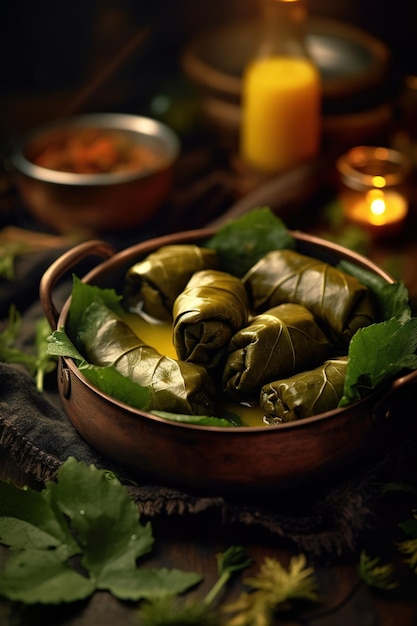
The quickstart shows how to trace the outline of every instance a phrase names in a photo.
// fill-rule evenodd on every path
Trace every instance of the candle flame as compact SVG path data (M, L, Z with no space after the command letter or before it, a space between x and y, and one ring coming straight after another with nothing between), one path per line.
M371 202L370 209L371 213L375 215L383 215L383 214L386 210L386 205L384 199L380 198L376 199L375 199Z
M377 216L381 216L385 213L386 209L386 205L385 201L384 192L379 189L371 189L367 194L367 202L371 214Z

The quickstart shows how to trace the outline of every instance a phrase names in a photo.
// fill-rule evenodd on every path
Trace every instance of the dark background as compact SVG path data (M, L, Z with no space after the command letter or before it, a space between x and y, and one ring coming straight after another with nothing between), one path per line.
M58 2L54 0L18 0L3 7L0 23L0 90L0 140L27 129L36 124L65 112L85 85L90 84L102 69L110 64L124 46L146 29L146 36L134 45L134 50L98 91L83 105L84 109L119 110L142 113L150 97L178 70L178 55L184 45L197 31L222 22L243 18L258 13L258 0L216 0L206 3L184 0L65 0ZM391 2L376 0L309 0L309 15L337 19L362 28L388 45L397 75L404 76L417 73L417 0L398 0Z

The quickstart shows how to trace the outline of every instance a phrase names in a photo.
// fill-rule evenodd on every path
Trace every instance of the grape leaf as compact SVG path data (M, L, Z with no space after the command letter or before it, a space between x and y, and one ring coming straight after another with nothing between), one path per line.
M405 369L417 369L417 318L413 317L403 323L393 318L386 321L363 328L357 331L351 340L348 353L349 359L347 367L343 396L338 405L342 407L360 399L370 391L376 388Z
M95 581L80 574L70 567L62 558L59 552L37 549L28 549L17 552L10 557L1 573L0 582L0 595L4 596L13 601L18 601L28 604L42 603L47 604L57 604L63 602L72 602L89 597L95 591Z
M27 603L57 604L87 598L97 589L107 590L120 599L137 600L181 593L200 582L202 578L200 574L173 569L147 569L138 567L138 561L151 551L154 541L150 524L141 525L139 512L128 491L115 476L93 466L88 466L70 457L60 468L55 482L49 482L41 492L18 488L10 482L0 481L0 542L11 548L11 554L0 573L0 594L12 600Z
M262 257L271 250L295 247L295 240L289 232L283 221L268 207L264 207L256 209L222 226L204 245L216 251L222 268L234 275L240 277Z
M111 366L105 367L91 365L85 360L66 333L64 329L62 328L53 332L48 338L48 343L47 352L51 355L61 356L71 358L75 360L79 369L87 380L98 388L114 398L141 410L149 410L152 395L151 391L148 387L140 386L127 377L122 375Z
M378 321L383 321L394 317L403 323L411 317L411 308L409 302L409 292L403 281L398 281L394 283L387 283L385 279L378 275L350 261L342 260L338 266L341 270L356 277L360 282L372 291L376 300L378 311Z

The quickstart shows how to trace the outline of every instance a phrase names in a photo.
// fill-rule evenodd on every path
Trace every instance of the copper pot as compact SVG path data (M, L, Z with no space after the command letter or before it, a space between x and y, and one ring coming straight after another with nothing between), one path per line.
M161 122L147 117L116 113L92 113L55 120L34 129L21 138L15 145L10 158L11 169L19 192L28 210L40 223L48 226L58 233L104 233L136 227L157 215L172 189L175 165L180 151L180 142L175 132ZM78 138L85 129L93 129L105 133L116 133L132 145L140 146L158 155L158 159L152 166L142 167L138 165L133 170L95 173L83 173L57 170L35 164L35 157L41 151L68 137Z
M417 371L399 377L364 399L348 407L332 410L310 418L268 427L221 428L187 425L165 420L117 401L94 387L86 380L70 358L60 358L58 370L58 386L63 405L71 422L82 437L101 453L131 469L134 475L140 471L168 484L218 492L257 492L285 488L350 470L374 454L379 454L392 444L394 438L406 434L408 415L416 394ZM100 256L106 259L83 277L84 282L118 290L127 267L164 244L201 242L214 233L214 229L202 229L164 236L135 245L117 253L107 244L101 241L84 242L66 252L51 265L42 278L40 288L40 297L45 314L54 329L65 326L70 303L69 297L59 313L55 307L52 294L55 284L80 261L90 256ZM329 262L348 259L393 283L394 279L371 261L336 244L299 232L293 232L299 251Z

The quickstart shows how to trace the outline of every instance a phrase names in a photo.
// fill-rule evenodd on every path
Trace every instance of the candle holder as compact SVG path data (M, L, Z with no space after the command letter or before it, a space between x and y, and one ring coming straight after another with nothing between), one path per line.
M407 156L396 150L383 147L365 146L359 146L349 150L336 161L336 168L340 177L341 186L340 191L340 200L347 220L367 229L377 236L386 236L395 234L401 231L408 213L409 207L407 188L407 181L411 168L411 162Z

